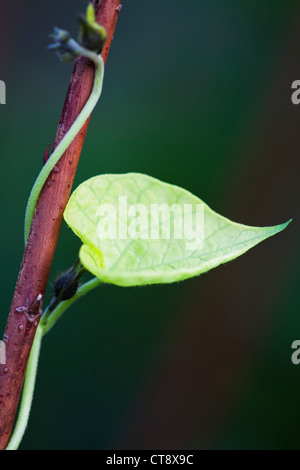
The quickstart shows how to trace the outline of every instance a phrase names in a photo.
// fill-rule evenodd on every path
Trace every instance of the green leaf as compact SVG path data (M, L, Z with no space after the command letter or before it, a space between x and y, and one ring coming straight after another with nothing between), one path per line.
M136 286L149 284L168 283L179 281L196 276L236 258L265 239L283 230L290 222L272 227L251 227L235 223L217 214L198 198L182 188L165 183L143 174L131 173L118 175L103 175L92 178L80 185L71 197L64 214L67 223L83 242L80 252L80 259L85 268L103 281L121 286Z

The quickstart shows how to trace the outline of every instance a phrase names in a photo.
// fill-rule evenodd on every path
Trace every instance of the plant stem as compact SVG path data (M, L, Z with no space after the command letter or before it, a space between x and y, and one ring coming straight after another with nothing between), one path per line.
M6 364L0 367L0 387L1 393L5 398L0 404L0 450L4 450L9 440L18 406L24 380L27 364L39 321L40 311L46 289L63 218L63 212L68 201L80 156L88 125L88 120L73 141L57 164L56 172L52 172L40 195L26 246L4 335L6 346ZM58 145L77 117L90 96L94 79L94 66L87 58L79 58L75 65L72 77L56 135L54 148ZM101 56L105 62L113 38L121 0L102 0L100 4L95 0L93 4L97 5L96 19L99 24L103 25L107 32L107 40ZM35 321L30 321L24 313L19 313L28 307Z
M24 436L28 423L33 400L39 358L43 336L48 333L66 310L79 299L102 283L98 278L95 278L81 286L78 290L76 295L70 300L62 302L51 312L46 309L37 329L33 345L31 351L27 367L22 396L21 404L18 417L15 428L6 450L17 450Z

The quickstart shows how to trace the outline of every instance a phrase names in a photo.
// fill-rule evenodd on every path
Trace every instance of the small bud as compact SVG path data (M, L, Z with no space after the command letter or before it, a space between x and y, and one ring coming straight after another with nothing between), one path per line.
M73 62L73 61L76 56L77 55L73 56L75 55L69 52L65 52L65 53L60 54L60 58L62 62Z
M97 23L95 17L95 13L93 5L90 3L87 9L86 15L80 15L79 18L80 27L79 36L79 43L81 46L98 54L102 52L103 47L107 38L107 34L105 28Z
M54 31L52 35L50 35L54 40L55 42L60 43L67 43L71 38L71 37L68 31L60 29L56 27L54 27Z
M64 301L67 300L71 299L76 293L78 288L78 284L79 280L75 278L73 273L71 269L59 277L56 281L53 287L53 293L56 298L60 297L60 299Z
M78 289L79 281L80 277L86 272L85 268L82 265L79 259L78 259L72 268L71 268L60 276L55 282L53 288L53 294L55 299L64 300L62 301L68 300L75 296Z

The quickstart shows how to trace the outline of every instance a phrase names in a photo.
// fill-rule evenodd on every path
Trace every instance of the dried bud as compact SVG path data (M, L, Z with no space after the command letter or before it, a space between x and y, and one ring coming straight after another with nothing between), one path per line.
M71 38L70 34L66 31L55 27L52 35L49 36L53 38L54 43L48 46L48 50L52 50L56 52L60 59L64 62L72 62L78 55L76 47L74 47L74 43L76 44Z

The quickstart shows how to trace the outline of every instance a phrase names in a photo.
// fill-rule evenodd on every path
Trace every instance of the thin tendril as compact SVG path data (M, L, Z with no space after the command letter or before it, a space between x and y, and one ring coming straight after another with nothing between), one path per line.
M88 50L84 55L95 61L95 75L93 89L89 98L86 104L77 118L65 136L56 148L42 169L33 187L27 203L25 219L25 243L27 242L37 202L43 187L48 177L55 166L81 129L92 112L101 95L103 83L104 71L104 65L102 57L95 54ZM86 50L81 48L81 53Z

